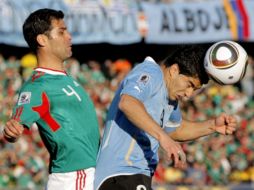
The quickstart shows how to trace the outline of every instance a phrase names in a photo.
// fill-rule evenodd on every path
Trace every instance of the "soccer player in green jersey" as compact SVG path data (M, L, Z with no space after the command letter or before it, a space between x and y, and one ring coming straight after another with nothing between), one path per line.
M64 61L72 55L71 35L67 30L64 20L64 16L63 12L50 9L40 9L30 14L24 23L23 28L24 37L30 48L36 53L38 61L38 68L36 68L29 79L25 82L20 91L18 100L14 108L12 117L6 124L3 134L6 139L10 142L15 142L22 134L24 127L30 128L33 123L37 124L42 139L50 155L49 178L46 187L47 190L58 190L62 189L71 190L93 190L94 173L99 142L99 129L94 106L92 102L82 87L70 76L65 72L64 65Z

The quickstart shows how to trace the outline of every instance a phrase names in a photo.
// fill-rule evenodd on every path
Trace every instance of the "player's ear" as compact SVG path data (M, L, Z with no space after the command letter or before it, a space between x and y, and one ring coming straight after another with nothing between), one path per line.
M42 34L38 34L40 35L37 35L36 39L38 43L41 47L44 47L46 43L47 39L46 35Z
M174 63L176 64L171 65L168 72L169 72L170 76L173 76L179 74L179 70L180 72L178 64Z

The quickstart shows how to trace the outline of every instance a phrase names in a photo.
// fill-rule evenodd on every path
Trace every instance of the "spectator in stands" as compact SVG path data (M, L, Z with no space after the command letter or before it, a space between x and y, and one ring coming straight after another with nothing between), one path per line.
M4 58L2 54L0 54L0 73L3 73L5 71L6 67L6 63Z
M240 82L242 89L243 92L248 95L249 98L254 100L254 61L253 57L249 56L248 61L248 63L245 75L244 77Z

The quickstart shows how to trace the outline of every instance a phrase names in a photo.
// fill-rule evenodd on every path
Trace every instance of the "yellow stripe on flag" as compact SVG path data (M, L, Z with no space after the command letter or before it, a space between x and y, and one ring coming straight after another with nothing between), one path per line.
M224 8L226 12L227 16L228 15L230 30L231 30L232 38L235 40L237 40L238 36L238 30L237 25L238 27L237 18L229 1L230 0L223 0Z

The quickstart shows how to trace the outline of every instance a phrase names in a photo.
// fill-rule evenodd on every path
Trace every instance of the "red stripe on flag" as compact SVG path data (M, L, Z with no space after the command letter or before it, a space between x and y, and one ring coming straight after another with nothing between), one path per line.
M242 0L237 0L236 2L240 12L242 18L243 24L243 33L244 39L248 39L250 35L249 22L249 18L247 14L247 10L245 8L244 4Z

